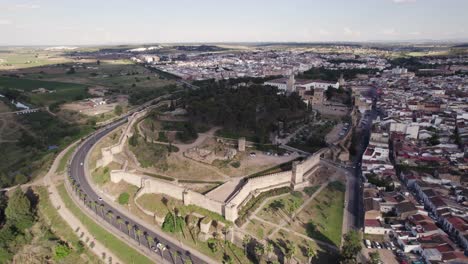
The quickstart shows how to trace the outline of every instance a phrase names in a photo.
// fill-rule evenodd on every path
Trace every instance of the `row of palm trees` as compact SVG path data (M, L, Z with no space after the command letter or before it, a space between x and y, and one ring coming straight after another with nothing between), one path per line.
M160 243L157 239L152 237L148 233L143 231L136 225L124 220L121 216L116 216L112 210L105 210L105 205L96 201L88 199L87 194L83 192L78 183L74 179L70 177L71 181L72 188L75 193L83 203L91 209L96 215L101 217L108 221L112 225L118 225L119 230L122 230L123 225L126 229L127 235L133 237L141 246L141 237L143 236L146 241L146 245L151 251L155 251L155 244L160 244L160 248L165 248L169 249L169 247ZM184 264L190 264L193 262L188 255L185 259L180 251L177 251L176 254ZM176 263L176 259L174 259L172 253L168 250L170 256L173 260L174 263ZM164 250L159 249L162 258Z
M265 254L267 255L267 261L271 262L272 258L272 254L275 247L278 247L275 242L270 240L265 243L255 241L253 238L248 235L244 235L242 242L244 250L244 253L247 257L249 245L255 243L253 250L255 256L260 263ZM294 242L288 240L285 245L282 251L285 259L287 263L291 262L297 252L297 247ZM306 255L308 258L308 263L312 263L312 259L317 256L317 252L314 246L310 245L306 249Z

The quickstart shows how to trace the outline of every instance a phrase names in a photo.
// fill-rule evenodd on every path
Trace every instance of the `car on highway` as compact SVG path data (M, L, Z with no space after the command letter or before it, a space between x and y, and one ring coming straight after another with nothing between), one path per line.
M166 246L161 243L159 243L155 246L161 251L165 251L166 250Z
M98 197L98 200L101 201L103 200L102 197Z

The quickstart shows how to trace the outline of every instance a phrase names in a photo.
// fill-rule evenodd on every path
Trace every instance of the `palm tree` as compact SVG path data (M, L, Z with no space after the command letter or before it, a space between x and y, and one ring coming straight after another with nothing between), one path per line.
M128 235L130 235L130 231L132 228L132 226L127 220L126 225L128 233Z
M261 262L262 256L263 255L265 250L264 251L264 247L263 244L259 243L255 246L254 251L259 263Z
M315 257L317 253L316 254L316 250L313 246L309 245L306 250L307 250L306 252L308 259L308 263L311 263L313 258Z
M104 209L105 205L104 204L100 204L101 215L104 216Z
M106 214L107 217L109 222L112 224L112 220L114 216L113 212L109 210Z
M152 241L152 237L146 232L144 232L144 235L148 244L148 248L151 248Z
M122 225L124 221L123 220L120 216L117 216L116 219L116 221L119 226L119 230L121 230L121 225Z
M183 262L182 253L180 251L176 251L176 253L177 257L181 259L182 263Z
M91 208L94 209L94 210L97 215L97 203L94 201L92 201L91 204Z
M269 241L268 241L265 247L265 251L267 254L269 262L271 258L271 254L273 251L273 244Z
M140 241L140 236L141 236L143 232L136 226L135 227L135 234L136 238L138 241L139 245L141 244Z
M285 256L288 261L289 264L291 260L294 255L295 255L296 251L296 247L294 243L290 241L288 241L286 245L286 249Z
M246 235L243 237L242 244L244 248L244 253L247 257L247 249L249 242L250 244L251 238L249 235Z

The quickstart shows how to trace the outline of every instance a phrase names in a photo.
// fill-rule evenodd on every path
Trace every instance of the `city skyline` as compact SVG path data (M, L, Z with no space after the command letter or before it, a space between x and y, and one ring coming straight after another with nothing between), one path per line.
M107 3L84 1L72 4L53 0L22 2L0 1L0 33L2 37L0 45L79 45L131 43L238 42L317 42L338 41L353 42L431 40L437 41L452 40L468 40L468 32L464 28L468 23L468 17L464 16L463 11L468 9L468 2L460 0L413 0L317 1L296 0L287 3L280 1L257 1L253 3L243 0L224 4L210 0L199 1L195 4L188 1L174 1L170 3L155 1L140 1L130 4L123 1L114 1L111 6Z

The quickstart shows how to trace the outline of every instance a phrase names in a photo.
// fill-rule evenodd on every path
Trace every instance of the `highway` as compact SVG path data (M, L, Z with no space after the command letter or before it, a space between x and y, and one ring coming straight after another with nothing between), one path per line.
M95 221L98 223L103 220L109 223L122 232L122 234L116 234L117 237L124 235L125 237L138 241L135 230L141 230L141 234L140 239L141 243L141 247L149 248L146 238L146 236L150 236L154 242L153 247L159 242L167 247L162 253L158 250L154 251L150 249L154 256L150 256L152 260L159 256L165 259L157 262L162 262L178 264L184 263L182 258L187 259L188 258L194 263L213 263L210 259L198 252L194 252L186 249L187 248L173 238L159 230L149 228L149 224L141 224L141 220L136 219L130 213L120 209L111 202L107 202L98 195L87 180L85 169L85 163L86 157L95 143L113 130L127 121L127 116L120 120L115 122L102 129L99 130L82 142L75 152L71 160L68 171L71 182L75 181L79 188L86 196L86 201L94 201L100 206L94 215L97 218L102 218ZM106 214L109 211L113 213L113 218L109 220ZM121 218L124 224L119 225L116 220L117 217ZM131 225L132 229L128 233L127 222ZM178 251L182 257L177 256ZM100 208L103 206L102 215Z

